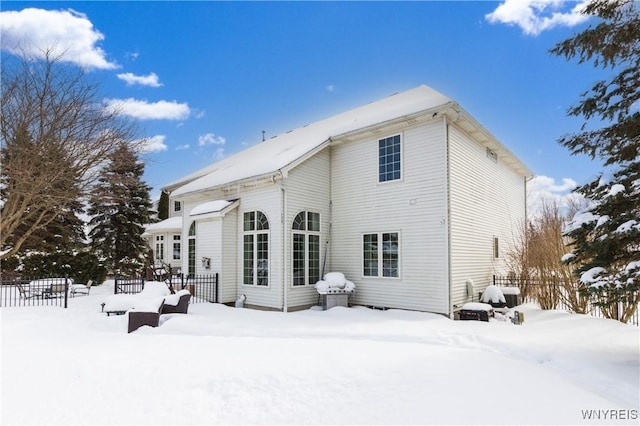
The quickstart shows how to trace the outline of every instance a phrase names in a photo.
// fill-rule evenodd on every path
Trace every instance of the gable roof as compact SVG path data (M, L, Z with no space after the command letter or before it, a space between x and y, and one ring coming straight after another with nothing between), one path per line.
M456 103L446 96L427 86L422 85L413 89L392 95L388 97L273 137L268 140L219 161L171 183L164 188L174 196L187 194L255 178L266 177L282 170L324 147L334 138L404 117L435 110L450 108L461 109ZM523 168L527 168L514 158Z
M451 102L449 98L426 86L418 87L316 122L276 136L233 155L173 182L164 188L173 190L173 195L185 194L275 172L283 168L317 148L334 136L352 131L420 111L430 109Z

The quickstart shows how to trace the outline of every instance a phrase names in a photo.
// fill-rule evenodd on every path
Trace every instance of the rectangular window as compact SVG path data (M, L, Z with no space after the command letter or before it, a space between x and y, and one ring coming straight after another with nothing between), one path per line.
M398 241L398 233L382 233L382 240L383 241L382 248L383 270L383 277L393 277L397 278L399 275L399 259L398 252L399 248Z
M499 252L499 241L498 237L494 237L493 240L493 254L494 258L499 258L500 253Z
M254 281L254 235L245 235L243 241L244 258L243 265L243 283L247 285L253 285Z
M181 236L179 235L174 235L173 238L173 259L178 261L181 257Z
M191 276L195 275L196 269L196 242L195 238L189 238L188 241L188 275Z
M305 235L301 234L293 233L293 285L296 286L301 285L305 285L305 262L306 264L305 256L306 252L305 241Z
M399 134L394 136L379 140L379 182L385 182L395 180L399 180L401 177L401 139Z
M177 212L181 211L181 202L177 201L174 201L174 211Z
M399 271L399 235L396 231L392 233L383 233L367 234L363 235L363 275L373 277L386 277L397 278L400 276Z
M163 260L164 258L164 236L156 236L155 254L155 258L159 260Z
M264 233L258 233L257 236L257 285L262 286L267 286L268 284L269 269L268 246L268 234Z
M309 284L313 284L317 283L320 279L320 235L309 235L309 274Z
M363 276L378 276L378 242L377 244L378 234L367 234L363 236Z

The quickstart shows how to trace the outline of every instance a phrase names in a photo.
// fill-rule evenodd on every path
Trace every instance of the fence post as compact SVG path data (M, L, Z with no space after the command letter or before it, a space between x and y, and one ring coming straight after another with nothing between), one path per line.
M215 284L214 289L215 293L214 300L215 303L218 303L219 295L218 289L219 283L219 275L216 271L215 276Z
M68 273L65 277L65 282L64 301L64 308L66 309L68 306L68 300L69 284L69 280Z

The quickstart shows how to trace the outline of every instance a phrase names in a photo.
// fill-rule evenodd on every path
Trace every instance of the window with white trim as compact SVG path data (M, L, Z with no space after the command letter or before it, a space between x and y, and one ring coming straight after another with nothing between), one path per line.
M155 239L156 240L155 247L155 258L158 260L164 260L164 235L157 235Z
M173 235L173 260L179 260L181 257L181 236L179 235Z
M387 233L372 233L363 235L363 275L370 277L385 277L398 278L400 269L399 264L400 255L399 250L399 233L395 232Z
M294 286L312 285L320 280L320 213L303 211L297 214L293 221L292 230L293 245L292 254L292 274Z
M196 223L197 222L193 221L190 226L188 233L188 276L194 276L196 272Z
M379 182L384 182L401 179L401 135L397 135L379 140Z
M269 286L269 223L268 219L264 213L260 211L250 211L243 214L243 284L248 285Z
M181 210L181 202L179 201L174 201L174 212L180 212Z

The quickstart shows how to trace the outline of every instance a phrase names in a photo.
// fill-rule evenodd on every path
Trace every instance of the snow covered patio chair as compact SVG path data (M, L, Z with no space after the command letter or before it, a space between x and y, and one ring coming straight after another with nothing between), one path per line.
M136 308L134 308L128 312L128 334L143 326L157 327L159 324L159 320L164 304L164 298L160 299L147 300L143 303L138 303Z
M93 283L93 281L92 280L88 280L87 284L71 284L70 287L70 294L72 298L76 295L74 294L80 294L89 295L90 290Z
M189 291L185 289L179 291L172 295L165 296L164 300L164 304L161 313L163 314L176 313L187 314L187 312L191 295Z

